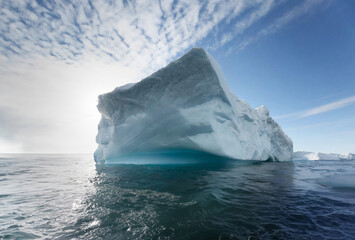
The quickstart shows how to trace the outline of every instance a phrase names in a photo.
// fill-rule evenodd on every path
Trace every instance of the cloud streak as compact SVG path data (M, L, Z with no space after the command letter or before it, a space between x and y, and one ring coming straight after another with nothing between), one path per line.
M239 52L245 49L249 45L258 41L264 37L275 33L286 26L291 22L297 19L306 14L326 0L305 0L290 10L285 12L282 16L275 19L268 25L261 29L256 33L248 37L247 37L235 46L231 47L228 51L228 53L235 52ZM249 21L250 25L268 13L265 9L272 9L273 5L268 3L266 6L253 14L253 15L249 16Z
M320 114L343 108L355 103L355 96L349 96L351 97L344 98L324 105L306 110L303 111L299 111L279 116L275 117L275 119L282 119L291 118L300 119Z
M331 111L348 106L348 105L353 104L355 103L355 96L351 96L351 97L344 98L334 102L327 104L314 108L308 110L303 113L299 118L303 118Z

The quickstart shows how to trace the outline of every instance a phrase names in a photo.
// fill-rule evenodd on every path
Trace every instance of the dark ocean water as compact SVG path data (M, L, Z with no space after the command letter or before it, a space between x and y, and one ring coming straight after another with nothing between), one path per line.
M0 239L217 239L355 239L355 161L299 161L282 163L268 162L257 163L249 161L244 162L227 160L215 162L173 165L133 165L95 166L91 155L0 155Z

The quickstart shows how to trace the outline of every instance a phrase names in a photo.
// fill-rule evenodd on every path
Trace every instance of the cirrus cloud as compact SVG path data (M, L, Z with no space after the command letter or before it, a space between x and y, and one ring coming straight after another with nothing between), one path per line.
M281 6L285 6L286 1L268 0L209 0L181 0L177 1L163 0L148 1L142 0L133 1L93 0L22 0L20 1L0 1L0 107L0 148L7 145L10 150L12 145L28 152L76 152L92 151L95 146L94 140L99 116L95 107L97 95L129 82L136 81L162 67L180 54L193 46L200 45L212 49L216 49L229 44L237 46L239 50L265 35L278 30L296 18L307 12L309 8L301 7L310 5L310 0L297 1L292 7L281 10L281 15L270 14ZM269 17L278 27L259 26L258 31L262 33L252 37L248 31L261 20ZM233 41L239 36L245 35L248 42ZM207 38L212 41L204 42Z

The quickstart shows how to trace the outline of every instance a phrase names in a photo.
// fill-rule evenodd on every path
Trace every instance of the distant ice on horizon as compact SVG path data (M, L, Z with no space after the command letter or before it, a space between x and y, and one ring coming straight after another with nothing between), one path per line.
M355 160L355 154L350 153L344 154L326 153L314 152L300 151L296 151L298 152L294 152L293 159L294 160Z

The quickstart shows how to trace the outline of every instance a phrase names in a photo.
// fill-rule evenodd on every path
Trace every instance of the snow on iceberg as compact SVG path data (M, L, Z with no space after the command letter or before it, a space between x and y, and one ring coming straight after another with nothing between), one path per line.
M94 155L96 161L101 161L137 153L182 149L203 152L230 158L244 160L267 160L286 161L292 159L293 151L293 144L289 137L285 135L281 128L269 115L268 109L264 106L254 109L231 93L219 66L213 58L201 48L194 48L185 55L150 76L135 84L131 84L120 87L111 92L99 96L98 110L103 114L98 127L98 133L96 140L99 145Z
M348 153L346 154L325 153L315 152L298 151L294 153L293 160L355 160L355 154Z

